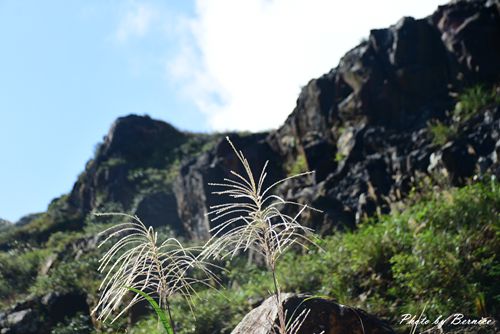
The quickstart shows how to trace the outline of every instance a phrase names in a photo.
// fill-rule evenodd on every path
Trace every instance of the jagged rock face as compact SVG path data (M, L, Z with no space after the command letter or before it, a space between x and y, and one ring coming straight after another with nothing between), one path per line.
M431 142L431 136L427 128L428 122L433 119L450 120L449 112L454 108L449 92L475 82L500 82L497 68L500 64L499 47L500 36L499 1L478 1L455 3L440 7L432 17L418 20L407 17L387 29L372 30L367 40L347 53L341 60L339 66L317 79L311 80L301 93L296 107L283 126L269 135L268 142L286 161L292 161L303 151L310 169L316 171L315 184L309 185L287 183L288 187L280 190L288 199L308 203L324 211L323 215L311 214L303 219L318 231L327 231L344 226L352 226L364 217L389 211L391 204L403 198L418 178L436 171L449 177L452 183L458 185L476 173L497 168L495 146L498 140L498 107L492 106L461 126L459 138L441 149ZM429 168L431 155L440 168ZM491 50L484 50L491 44Z
M177 212L177 201L174 194L163 191L146 194L139 202L135 213L142 221L145 225L155 227L166 226L168 225L178 235L183 233L184 229Z
M350 51L342 58L338 67L318 79L311 80L301 93L295 109L282 127L270 135L269 140L275 149L288 159L302 149L305 153L309 167L317 172L316 177L317 181L321 181L338 166L334 158L338 148L336 144L342 134L339 130L353 126L358 129L361 123L369 125L381 125L385 127L399 130L424 126L429 118L442 116L445 107L449 106L448 85L451 81L446 50L440 39L439 31L426 19L418 20L411 18L404 18L395 25L387 29L372 30L368 40ZM301 147L297 148L297 142Z
M210 183L223 183L224 178L235 178L229 171L234 171L244 175L241 165L227 141L221 140L213 150L200 156L185 164L181 167L180 174L174 185L174 190L178 205L178 212L189 236L195 239L206 239L210 237L210 230L217 222L211 223L207 215L210 207L222 203L220 196L211 193L222 189L208 184ZM238 149L242 151L254 169L252 172L258 177L265 163L269 162L267 169L268 174L264 185L268 185L284 176L282 162L265 140L267 133L242 136L238 135L231 135L230 139Z
M422 124L430 117L440 112L433 107L439 102L445 103L447 99L447 86L449 79L446 53L438 32L426 19L418 20L408 17L402 19L395 25L387 29L373 30L370 34L369 40L350 51L342 58L338 68L338 74L347 85L352 89L352 93L342 101L338 108L339 116L344 121L356 120L360 117L366 118L369 124L373 124L400 129L413 127L417 124Z
M285 321L289 322L292 316L297 316L304 312L309 312L306 317L297 334L309 334L314 333L335 334L339 333L366 334L371 334L394 333L390 326L373 316L360 309L348 307L337 303L333 301L301 295L285 294L282 298L287 317ZM250 312L244 318L232 332L232 334L274 334L274 325L278 323L278 311L275 297L273 296L264 301L261 305Z
M365 217L389 211L392 204L404 198L420 177L436 173L448 176L453 184L461 184L472 175L498 169L498 108L490 108L463 126L460 137L441 148L432 143L427 127L430 119L450 120L449 113L454 107L449 93L482 79L486 82L499 82L499 1L475 0L441 6L430 18L416 20L407 16L387 29L372 30L367 40L351 50L342 58L338 66L319 78L311 80L303 89L291 114L280 128L270 133L233 137L235 145L245 153L254 167L259 170L266 160L270 160L268 180L284 177L287 167L304 155L308 169L316 171L313 179L287 181L277 192L288 199L312 205L324 213L305 213L302 221L323 234L339 228L352 227ZM209 182L221 182L233 170L240 171L236 158L227 143L221 142L213 149L183 164L172 189L157 189L137 197L137 187L130 179L130 170L136 166L151 166L161 168L161 155L184 142L187 136L163 122L132 115L117 120L94 159L90 162L71 193L69 203L82 212L89 212L102 203L118 203L122 212L133 209L153 226L167 220L178 233L185 233L194 239L207 239L212 225L207 216L210 206L220 203L221 198L213 195Z
M103 160L112 156L123 158L133 163L143 164L143 161L155 161L158 155L175 147L182 143L185 138L185 134L179 131L169 124L158 120L154 120L147 116L128 115L130 116L118 118L114 123L99 150L96 160Z
M432 144L426 125L432 119L449 120L449 111L453 109L450 93L467 84L483 80L490 83L500 82L499 31L499 1L474 0L458 2L442 6L429 18L416 20L407 16L391 27L371 31L368 39L348 52L341 60L338 66L319 78L311 80L302 90L294 110L280 128L270 133L233 137L235 145L243 151L257 170L269 159L268 180L284 177L288 166L304 155L308 169L316 171L313 179L288 181L277 192L288 199L313 205L324 213L308 213L303 218L304 223L323 233L328 233L337 228L352 227L364 217L389 211L391 204L402 199L421 175L446 174L453 184L460 184L477 172L498 171L498 108L493 107L465 124L460 136L442 148ZM167 222L180 234L185 233L194 239L206 239L212 226L206 215L210 206L220 203L221 199L211 193L214 189L208 186L208 182L221 182L231 169L240 171L237 159L226 142L219 143L214 149L182 164L179 175L174 184L137 193L140 186L131 177L131 171L143 168L165 169L165 155L184 143L189 136L166 123L141 116L131 115L118 119L74 186L64 208L73 221L82 221L87 213L108 203L117 204L112 210L136 213L150 225L157 226Z
M452 58L455 75L468 81L493 82L498 82L500 75L500 63L498 59L500 52L500 23L500 1L492 1L480 0L478 1L460 1L441 6L432 16L432 21L439 30L443 41Z
M98 148L95 158L88 163L84 172L74 186L68 201L81 212L85 214L97 208L100 204L113 203L120 205L118 210L129 211L133 206L137 206L140 213L145 215L147 220L156 225L167 219L177 228L180 220L176 214L176 202L172 195L161 191L143 196L139 203L133 203L137 197L138 187L135 181L130 178L130 171L136 168L165 168L164 163L166 155L180 145L186 140L186 135L165 122L154 120L146 116L131 115L124 117L118 118L111 128L102 145ZM152 208L156 209L161 208L157 214L152 213ZM164 214L161 219L158 214Z

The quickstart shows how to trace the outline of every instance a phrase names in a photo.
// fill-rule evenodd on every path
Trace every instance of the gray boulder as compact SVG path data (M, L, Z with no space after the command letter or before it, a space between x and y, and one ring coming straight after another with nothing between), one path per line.
M285 294L282 297L284 307L286 311L286 322L292 321L299 316L304 320L297 334L385 334L390 334L394 333L391 327L374 316L367 313L363 310L342 305L334 301L321 298L315 298L303 295ZM278 320L278 309L275 296L272 296L267 299L259 306L248 313L232 332L232 334L275 334L274 327Z

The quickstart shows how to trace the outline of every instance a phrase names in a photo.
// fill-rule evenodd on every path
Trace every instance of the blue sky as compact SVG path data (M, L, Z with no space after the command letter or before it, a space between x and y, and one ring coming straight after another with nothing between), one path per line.
M51 199L69 191L94 149L117 117L132 113L149 115L169 122L182 129L197 131L236 129L261 130L278 126L292 109L301 86L335 66L340 56L366 36L371 28L388 26L404 15L424 16L431 13L441 1L386 0L364 2L360 11L360 1L282 0L203 0L198 1L60 0L36 1L0 0L0 217L15 221L25 214L45 210Z

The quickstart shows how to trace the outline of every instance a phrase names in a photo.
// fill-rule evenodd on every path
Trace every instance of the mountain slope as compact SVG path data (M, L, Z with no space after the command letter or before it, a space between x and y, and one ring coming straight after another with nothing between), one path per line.
M450 187L459 187L476 182L497 182L500 172L500 1L455 1L440 8L426 19L404 18L390 28L371 31L368 39L345 54L337 66L321 77L311 80L302 90L295 108L279 129L262 133L195 134L181 132L167 123L144 116L130 115L117 119L76 182L69 194L53 200L46 212L26 217L21 224L7 226L0 231L0 295L5 312L0 313L0 324L6 333L46 333L65 322L64 317L69 317L87 329L99 324L89 316L88 308L95 304L97 275L95 269L99 252L95 235L104 225L113 223L113 219L94 219L92 211L116 211L138 214L147 225L159 227L164 235L175 234L190 241L206 240L213 225L206 216L209 206L218 204L219 199L212 195L207 183L220 181L239 166L223 136L228 135L238 148L245 152L256 172L269 160L268 183L294 173L315 170L314 176L287 181L277 190L284 198L307 204L324 211L305 214L302 221L323 235L348 236L361 226L361 239L366 228L362 223L368 219L398 211L416 198L422 189L447 193ZM381 257L380 267L369 268L360 276L369 283L350 287L361 297L350 299L369 309L372 297L392 299L379 291L378 278L386 283L395 278L396 270L410 264L401 261L398 268L381 254L367 254ZM485 278L495 277L494 267L466 279L484 283ZM313 281L322 286L310 289L321 292L329 273ZM344 267L344 276L336 279L343 284L355 275ZM488 310L498 310L498 301L488 299ZM76 308L66 310L58 306L73 302ZM461 303L458 296L450 293L453 305ZM394 316L373 308L374 312L389 318ZM485 237L492 246L487 251L497 248L496 242ZM453 231L443 228L445 236L453 236ZM425 280L425 272L419 271L420 280ZM489 208L492 196L483 204ZM499 261L493 257L492 266Z

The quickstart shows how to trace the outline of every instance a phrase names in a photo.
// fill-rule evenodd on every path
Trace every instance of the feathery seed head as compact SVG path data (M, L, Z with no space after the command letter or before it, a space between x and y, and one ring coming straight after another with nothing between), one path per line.
M274 268L276 262L280 255L292 245L298 245L304 247L315 243L307 236L313 231L297 222L299 217L305 209L314 209L306 205L288 201L272 193L273 188L289 179L312 174L309 172L300 174L283 179L266 188L263 186L267 175L266 170L268 162L266 162L257 180L255 178L249 163L241 151L239 152L227 136L226 138L241 163L244 171L243 175L234 171L230 172L233 178L225 178L223 183L210 183L209 185L222 189L212 193L231 198L229 202L211 207L208 214L217 225L211 229L213 235L206 245L202 254L205 258L210 257L219 258L232 257L240 252L251 249L262 255L270 268ZM299 207L299 211L294 217L284 213L280 210L286 205L293 205Z
M157 234L152 227L146 227L138 217L120 213L107 213L98 215L116 215L126 217L131 221L116 225L100 233L105 239L98 245L100 247L116 237L120 237L101 258L99 270L106 275L99 288L102 292L98 303L91 313L99 312L98 319L105 320L114 315L112 321L114 321L135 304L145 298L137 293L115 316L115 312L119 309L125 296L130 292L129 288L134 288L158 299L161 306L167 302L168 298L175 294L180 294L191 304L191 298L195 293L194 284L210 285L211 280L217 281L217 277L209 268L206 262L194 255L200 250L196 248L184 248L177 239L171 238L159 243ZM200 269L205 278L195 278L190 276L192 269Z

